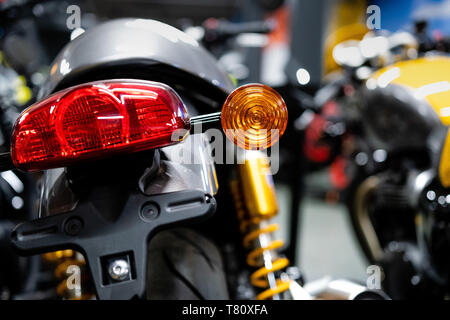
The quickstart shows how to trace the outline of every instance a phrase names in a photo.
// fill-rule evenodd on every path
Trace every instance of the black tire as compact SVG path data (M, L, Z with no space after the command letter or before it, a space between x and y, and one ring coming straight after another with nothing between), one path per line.
M152 238L149 244L148 255L147 280L147 299L182 300L205 300L216 299L223 300L229 298L224 270L221 256L219 251L213 243L193 230L180 228L162 231Z

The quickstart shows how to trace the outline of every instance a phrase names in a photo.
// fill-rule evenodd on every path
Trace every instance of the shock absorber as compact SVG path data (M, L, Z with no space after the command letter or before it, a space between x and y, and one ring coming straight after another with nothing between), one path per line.
M72 250L59 250L61 251L50 252L42 255L42 258L54 268L54 276L59 282L56 288L56 293L64 299L73 300L85 300L92 299L95 295L89 289L90 286L88 273L86 269L86 265L84 257L79 252Z
M283 240L274 240L273 233L278 229L278 225L269 221L278 213L276 197L268 159L262 152L252 152L247 154L244 164L239 164L239 179L232 181L231 188L242 233L244 234L243 245L249 252L247 256L247 265L257 269L250 276L251 284L262 291L256 296L256 300L272 299L276 300L280 299L283 292L289 290L291 280L286 277L280 279L281 271L289 265L288 259L278 255L277 250L283 246Z

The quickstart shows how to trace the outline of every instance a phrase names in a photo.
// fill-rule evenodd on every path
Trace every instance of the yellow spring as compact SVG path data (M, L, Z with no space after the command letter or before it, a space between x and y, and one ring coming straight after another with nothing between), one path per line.
M54 274L56 279L61 280L57 286L56 291L59 296L71 300L84 300L91 299L94 295L89 292L85 292L86 283L89 281L88 276L85 270L85 260L80 254L72 250L62 250L44 254L43 259L48 262L56 265L54 269Z
M260 267L260 268L253 273L250 278L251 283L256 287L261 288L265 288L270 287L267 278L268 274L277 272L283 269L289 265L289 260L286 258L277 258L274 260L269 268L265 266L261 267L260 257L261 258L265 251L272 251L281 248L284 244L282 240L274 240L267 246L254 249L247 255L247 264L253 267ZM256 296L256 300L263 300L271 298L276 295L288 290L290 285L290 281L283 281L277 278L276 287L267 289ZM243 241L244 247L250 248L253 241L257 239L261 234L275 232L278 228L278 224L271 224L266 227L249 232L244 238Z
M265 266L261 267L260 259L265 251L269 251L278 249L284 245L283 241L279 240L273 241L266 247L251 248L254 242L260 235L265 233L267 234L275 232L278 228L278 224L271 224L266 227L254 230L246 234L243 240L244 247L251 250L247 257L247 264L252 267L259 268L251 275L250 280L253 286L264 289L264 288L268 288L255 297L258 300L263 300L272 298L276 295L288 290L290 285L290 281L283 281L277 279L275 288L269 288L269 284L267 278L268 274L281 270L289 265L289 260L286 258L278 258L273 261L270 269ZM249 230L251 226L258 226L264 219L261 217L248 217L238 181L234 179L231 183L231 191L234 199L241 232L245 234Z

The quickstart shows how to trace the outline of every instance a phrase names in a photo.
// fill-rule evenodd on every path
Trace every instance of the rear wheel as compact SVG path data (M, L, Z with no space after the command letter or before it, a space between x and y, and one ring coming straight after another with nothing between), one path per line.
M219 251L213 243L193 230L180 228L162 231L152 238L149 244L148 254L147 287L147 299L175 299L179 300L206 299L229 299L222 259Z

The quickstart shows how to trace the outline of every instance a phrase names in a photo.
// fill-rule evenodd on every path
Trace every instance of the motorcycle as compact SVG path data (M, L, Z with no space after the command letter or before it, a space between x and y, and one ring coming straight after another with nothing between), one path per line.
M49 78L40 91L38 101L19 115L12 134L11 152L1 154L2 170L15 168L29 172L43 171L40 187L38 219L19 223L11 233L12 245L23 255L42 254L43 261L55 271L57 295L67 299L129 299L134 298L169 299L286 298L301 287L283 271L288 264L288 260L277 255L277 249L283 244L270 236L277 227L268 222L278 211L268 156L256 149L268 148L280 139L286 125L287 110L282 98L271 88L258 84L245 85L235 90L229 77L197 42L179 30L157 21L140 19L119 19L107 22L87 31L66 45L51 66ZM215 136L217 146L228 148L225 155L242 159L239 165L215 165L208 147L208 128L217 128L221 122L228 139L243 148L229 154L230 144ZM244 157L244 149L253 149ZM225 188L217 189L219 181ZM241 230L245 235L243 248Z
M446 169L448 165L446 136L448 124L446 110L449 100L449 57L443 53L421 52L414 38L406 32L385 37L368 37L360 41L348 41L337 46L333 54L336 60L344 69L343 76L335 79L319 91L315 98L317 105L333 104L340 111L324 118L324 135L337 146L338 154L345 162L343 173L348 179L342 187L342 197L348 208L354 228L362 248L369 262L380 266L384 270L383 288L394 299L429 298L444 298L448 291L448 264L445 251L448 245L447 235L448 229L444 212L448 212Z

